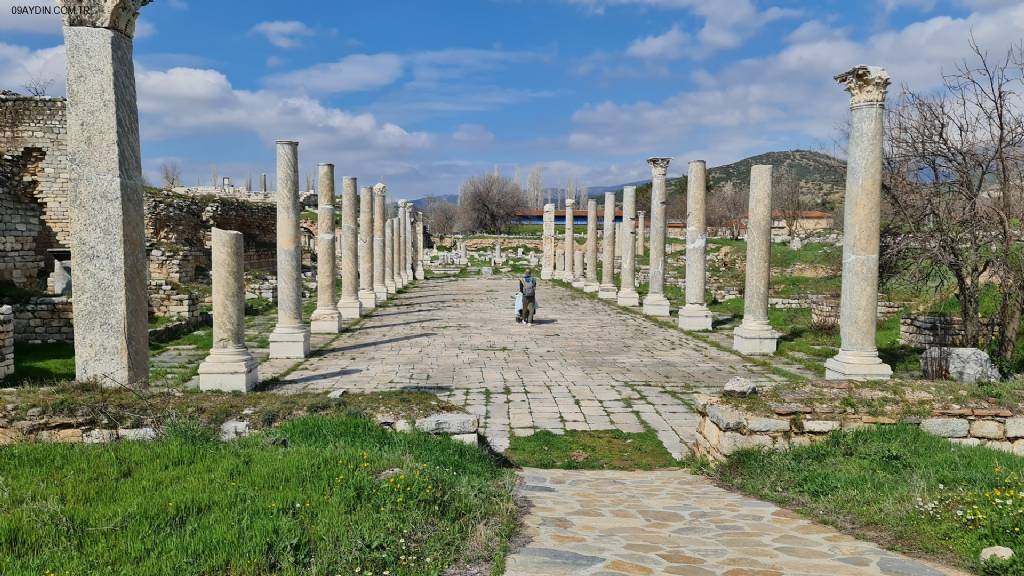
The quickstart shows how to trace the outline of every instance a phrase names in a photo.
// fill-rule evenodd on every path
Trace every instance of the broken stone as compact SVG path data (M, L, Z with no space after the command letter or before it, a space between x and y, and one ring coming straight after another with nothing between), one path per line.
M240 437L248 436L250 432L249 423L245 421L237 420L228 420L221 425L220 430L220 437L221 441L229 441L234 440Z
M416 420L415 426L419 430L433 434L441 434L456 435L473 433L474 435L478 428L478 419L475 415L460 413L445 413L441 414L437 414Z
M756 384L752 381L742 377L733 377L723 386L723 394L729 396L746 397L757 393L758 389Z
M920 356L920 364L925 377L932 379L940 379L947 378L965 383L972 384L980 382L999 381L1001 377L999 371L991 361L987 353L976 348L933 347L928 349Z

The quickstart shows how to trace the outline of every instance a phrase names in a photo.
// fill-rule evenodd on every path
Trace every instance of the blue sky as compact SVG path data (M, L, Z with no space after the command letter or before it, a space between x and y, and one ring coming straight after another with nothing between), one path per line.
M848 101L831 76L859 63L886 66L896 83L927 90L939 83L941 71L966 55L969 31L994 52L1024 37L1024 2L1000 0L544 0L291 1L157 0L142 10L135 43L144 169L153 181L162 162L180 163L189 182L209 178L213 169L240 182L250 174L273 173L273 140L298 138L302 168L311 174L317 162L334 162L340 174L357 175L367 182L383 179L395 195L409 197L454 193L465 177L498 169L509 175L541 166L547 186L563 185L571 177L583 185L608 185L647 177L647 155L675 156L670 174L680 174L689 159L704 159L714 166L765 151L800 147L829 150ZM10 7L52 3L48 0L0 0L0 88L19 90L30 77L55 79L51 94L63 94L64 62L60 24L56 17L13 15Z

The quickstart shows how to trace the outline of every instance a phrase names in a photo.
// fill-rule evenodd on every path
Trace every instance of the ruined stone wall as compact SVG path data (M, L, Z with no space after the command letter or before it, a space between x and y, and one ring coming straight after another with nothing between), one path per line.
M37 239L40 235L42 208L35 200L32 194L32 183L23 181L22 177L28 160L20 155L13 157L6 155L0 157L0 282L8 282L25 289L38 289L38 276L44 265L44 258L36 250Z
M62 297L41 297L29 299L28 303L14 304L14 339L19 342L41 343L46 342L73 342L74 338L72 304L70 299Z
M931 347L959 347L967 345L964 340L964 331L962 319L957 316L923 315L905 317L901 319L899 340L901 344L920 349L925 349ZM987 319L982 319L982 331L994 332L993 323Z

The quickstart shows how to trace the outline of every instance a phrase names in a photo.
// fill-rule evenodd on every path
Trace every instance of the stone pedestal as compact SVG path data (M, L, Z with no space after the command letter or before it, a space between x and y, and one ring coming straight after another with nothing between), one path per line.
M71 186L69 197L72 270L74 294L76 378L81 381L94 380L104 386L146 387L148 378L147 274L143 206L143 188L133 56L133 30L141 0L114 2L65 2L64 7L80 9L72 15L65 15L64 40L66 54L68 155Z
M565 201L565 225L564 230L565 234L564 243L564 251L566 255L564 259L563 281L572 282L576 277L573 270L574 264L575 241L574 236L574 218L573 211L574 199L567 197Z
M339 312L344 320L353 320L361 317L362 309L358 296L358 206L357 181L355 177L343 177L341 242L342 246L342 278L341 297L338 303Z
M373 216L374 206L373 191L371 187L362 187L360 191L359 208L359 232L358 241L359 285L358 298L364 310L373 310L377 303L373 282L374 269L373 238Z
M615 256L617 243L615 216L615 192L606 192L603 211L603 227L604 233L602 249L602 256L603 260L601 282L598 288L598 298L611 300L617 298L617 292L614 281Z
M702 160L690 161L688 168L686 268L685 305L680 311L678 324L681 329L695 331L712 330L712 316L706 305L705 298L706 266L706 163Z
M574 271L577 275L572 282L572 287L584 289L589 292L584 276L583 271L585 267L585 253L580 251L575 251L572 255L573 267Z
M397 289L394 276L394 218L386 220L385 227L384 269L385 273L385 286L386 290L389 295L396 293Z
M666 179L667 171L671 158L657 157L648 158L648 163L651 167L652 174L651 221L651 236L650 269L648 289L648 293L643 301L643 313L652 316L666 317L670 316L670 304L663 292L664 286L665 253L666 231Z
M835 78L851 95L851 110L843 236L844 240L840 319L841 347L839 353L825 363L826 379L872 380L890 378L893 370L878 357L876 345L880 201L884 123L884 102L890 78L886 70L876 67L858 66Z
M587 203L587 234L585 248L585 273L580 271L574 271L579 275L584 276L584 291L588 293L597 293L599 286L597 274L597 256L598 252L597 229L597 204L596 200L590 199Z
M746 241L747 247L743 322L734 331L733 347L738 352L750 355L770 355L776 351L778 333L771 328L768 318L768 306L770 271L772 170L770 165L755 165L751 169L748 216Z
M621 258L620 287L617 296L617 304L624 306L639 306L639 297L635 285L635 255L637 244L635 237L637 233L636 226L636 212L635 208L636 186L626 186L623 190L623 218L622 227L623 239L621 243L623 250Z
M243 233L212 228L212 247L213 345L208 356L199 366L199 388L203 391L218 390L248 392L258 384L258 362L246 348L244 313L245 306L244 263Z
M541 276L542 279L550 279L554 276L555 266L555 208L554 204L549 203L544 205L543 220L543 229L542 246L543 252Z
M336 263L335 252L336 239L334 233L335 210L334 203L334 164L319 164L317 264L317 307L311 315L310 327L311 333L339 333L341 325L341 315L338 310L335 298Z
M278 322L269 337L270 345L269 350L271 358L305 358L309 352L309 331L302 323L302 292L301 253L299 227L298 166L298 143L293 141L277 141L277 224L276 228L278 292Z
M373 210L373 289L377 303L387 301L388 293L385 278L385 259L384 255L385 247L385 222L386 186L382 183L378 183L373 188L374 203Z

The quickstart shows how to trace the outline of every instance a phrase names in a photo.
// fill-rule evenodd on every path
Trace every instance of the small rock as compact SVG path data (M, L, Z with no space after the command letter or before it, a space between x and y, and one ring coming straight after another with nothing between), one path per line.
M1001 560L1010 560L1014 555L1013 549L1001 546L991 546L982 550L980 554L980 559L983 563L993 558Z
M156 433L153 428L145 427L144 428L124 429L118 429L117 433L119 438L123 440L134 441L141 441L152 440L156 438Z
M394 422L393 427L395 431L402 432L411 432L414 428L413 424L409 420L401 419Z
M37 407L29 409L26 413L27 418L39 418L42 414L42 409Z
M469 445L474 446L478 445L479 441L478 435L474 432L475 433L459 434L454 434L449 437L454 440Z
M228 420L221 425L220 430L220 437L221 441L229 441L234 440L240 437L248 436L250 433L249 422L238 420Z
M328 394L328 398L335 399L340 398L348 392L344 389L338 389L332 391Z
M379 480L383 480L400 475L402 472L402 468L391 468L380 473L375 477Z
M723 386L723 394L729 396L746 397L757 393L758 389L756 384L751 380L741 377L733 377Z
M251 407L247 407L249 408L245 408L242 412L242 415L252 415L256 413L256 408Z

